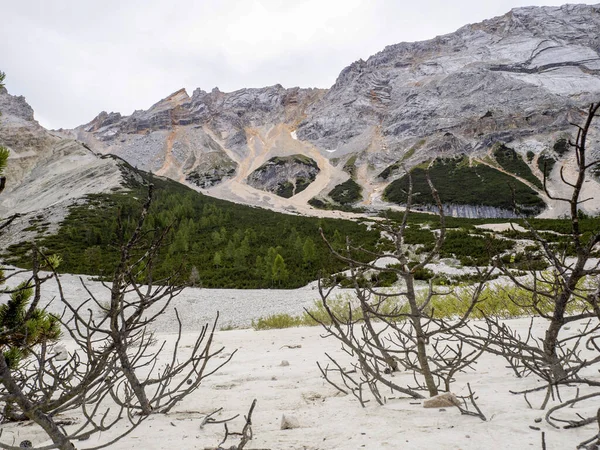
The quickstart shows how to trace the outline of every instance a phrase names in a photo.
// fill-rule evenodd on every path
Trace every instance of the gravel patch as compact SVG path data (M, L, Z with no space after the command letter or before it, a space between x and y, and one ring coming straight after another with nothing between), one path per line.
M312 284L302 288L291 290L280 290L258 289L253 290L221 289L186 288L174 299L165 313L158 317L152 327L155 331L168 333L177 332L174 308L176 308L180 316L184 330L199 330L205 323L212 323L219 312L218 329L225 327L242 328L250 327L253 320L273 314L287 313L293 315L302 314L305 307L311 307L319 296L316 286ZM90 277L65 274L59 277L65 297L75 308L91 298L82 282L98 300L100 304L109 302L110 292L101 282L93 281ZM59 299L57 282L50 279L43 285L41 305L47 307L49 312L60 314L64 311L64 305ZM27 277L26 272L15 276L8 281L8 286L15 286ZM89 301L85 309L89 309L94 315L103 313L93 301ZM8 296L2 296L0 303L8 301Z

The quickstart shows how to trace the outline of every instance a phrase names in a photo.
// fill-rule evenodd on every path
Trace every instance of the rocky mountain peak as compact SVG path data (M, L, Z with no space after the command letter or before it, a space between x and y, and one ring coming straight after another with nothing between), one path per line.
M25 97L21 96L14 96L9 94L6 88L0 88L0 112L2 112L4 116L1 120L21 120L29 122L35 122L33 109L26 101Z
M572 133L570 122L576 121L585 105L600 98L600 5L566 5L561 7L535 7L517 8L501 16L463 27L454 32L421 42L405 42L391 45L365 60L358 60L343 69L330 90L285 88L279 84L261 88L246 88L230 92L195 90L190 98L185 90L179 90L144 111L137 111L127 117L103 113L88 126L78 129L78 137L96 150L117 154L137 166L182 180L193 178L198 185L219 196L252 202L269 198L249 187L249 175L267 160L293 154L311 155L321 170L314 184L299 197L320 193L322 197L351 176L364 188L364 205L381 205L382 184L400 176L400 171L387 169L403 166L410 168L437 158L467 157L484 159L495 144L509 144L520 155L528 154L534 171L536 157L553 146L560 137ZM379 175L384 172L392 175L384 180Z
M7 217L13 213L38 214L48 218L48 222L54 230L64 215L66 205L84 197L88 194L109 191L120 187L122 183L121 173L115 162L108 158L102 159L95 155L79 143L71 139L58 136L56 132L48 132L34 120L33 110L24 97L11 95L4 89L0 89L0 144L10 150L6 172L7 185L0 198L0 217ZM29 221L24 219L17 224L14 236L18 236ZM108 120L109 115L104 112L95 119L99 122ZM34 237L29 233L27 239ZM9 230L9 242L12 231Z
M122 117L120 113L111 112L110 114L105 111L103 111L91 121L81 127L87 132L94 132L106 126L110 125L119 121Z
M185 88L182 88L166 97L155 104L149 108L148 112L159 112L165 110L169 110L188 102L190 98Z
M363 59L359 59L348 66L342 70L337 79L331 90L336 90L336 88L352 81L358 78L363 72L367 64Z

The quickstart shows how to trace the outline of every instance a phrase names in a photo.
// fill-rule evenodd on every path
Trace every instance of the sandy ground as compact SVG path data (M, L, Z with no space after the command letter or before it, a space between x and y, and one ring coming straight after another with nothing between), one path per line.
M308 200L323 191L327 192L336 185L346 180L349 176L338 167L334 167L327 158L322 155L317 148L306 142L295 139L291 127L281 124L267 129L262 128L248 129L248 153L245 157L241 157L234 152L226 150L228 156L238 163L238 169L235 177L224 181L216 186L206 190L200 190L208 195L239 203L249 204L282 212L326 217L351 219L361 217L361 215L339 211L316 210L307 204ZM256 189L246 183L246 178L261 165L273 156L291 155L299 153L306 155L316 161L321 170L314 181L309 185L307 189L289 199L285 199L274 194Z
M506 222L508 223L487 224L477 225L474 227L482 229L497 232L501 232L513 230L520 232L526 232L528 230L518 224L514 223Z
M253 399L258 399L253 418L254 437L246 449L340 449L454 449L471 450L487 448L518 449L541 448L541 432L545 430L548 449L575 448L576 444L594 434L594 426L571 430L555 430L544 422L536 424L535 419L543 417L544 411L529 408L523 398L508 392L534 386L536 379L517 379L501 358L484 356L477 365L477 371L458 375L453 390L458 395L466 395L466 383L470 382L479 397L478 404L488 419L485 423L476 417L462 416L456 408L424 409L421 402L387 393L387 403L382 407L372 401L363 409L353 396L340 394L320 377L315 361L325 361L324 351L344 361L344 356L335 340L322 338L320 327L265 331L239 330L217 332L215 345L224 346L226 354L238 349L231 362L205 381L200 389L186 399L169 415L153 415L128 436L109 447L113 449L202 449L216 446L223 437L223 425L199 426L206 415L221 407L223 411L214 417L218 419L246 413ZM33 424L3 425L3 440L17 443L27 438L36 444L44 444L44 435ZM106 432L78 444L78 448L88 448L107 440L113 432ZM280 430L282 414L296 417L301 428ZM396 382L413 384L412 376L406 372L396 376ZM230 430L241 431L244 419L238 418L229 425ZM510 324L524 331L527 320L513 320ZM192 342L193 333L184 336L184 347ZM172 342L173 335L163 334L158 337ZM531 395L533 405L540 405L541 399ZM568 410L573 416L578 410Z
M560 171L563 167L563 175L566 180L574 184L578 174L576 165L573 157L562 164L556 164L553 169L551 177L554 182L550 186L549 191L554 197L571 198L572 190L568 185L557 180L561 179ZM591 199L590 201L583 202L580 206L585 212L591 215L596 214L600 211L600 184L588 174L582 188L580 200ZM568 217L570 213L569 203L564 201L559 200L545 199L548 203L548 208L538 217L545 218Z
M320 376L316 362L326 362L325 352L347 366L350 361L335 339L322 337L323 331L319 326L263 331L244 329L216 332L213 349L224 347L223 354L211 361L212 366L223 361L222 357L237 351L228 364L204 381L198 390L184 400L168 415L152 415L127 437L109 447L116 450L136 448L151 450L173 449L202 449L216 447L224 435L222 425L207 425L201 428L202 418L219 408L224 409L213 417L220 419L242 414L229 425L230 430L241 431L243 418L254 398L258 400L253 419L254 438L245 449L335 450L370 449L456 449L469 450L493 448L512 449L541 448L541 431L546 432L547 449L569 449L598 431L594 425L574 430L556 430L543 421L539 424L534 421L544 416L544 411L529 408L523 397L508 392L533 387L538 381L534 377L518 379L502 358L485 354L476 365L476 370L458 374L451 390L458 395L466 395L468 382L479 397L478 403L488 420L484 422L475 417L461 415L456 408L424 409L422 404L388 391L386 405L380 406L371 400L364 409L353 396L340 394ZM197 298L198 293L207 290L189 290L178 305L184 313L183 357L200 328L212 315L207 305L221 306L221 323L245 323L268 312L301 310L302 305L312 303L317 293L309 287L302 290L280 291L256 291L214 290L207 292L204 300ZM35 425L22 423L2 425L2 442L15 445L27 438L37 445L48 445L47 437ZM164 339L171 346L175 339L173 313L166 313L154 326L157 332L157 348ZM87 297L74 276L62 276L67 297L82 301ZM125 429L127 423L123 420L115 429L94 436L87 441L76 443L79 449L90 448L108 440L116 431ZM296 429L280 430L280 422L283 414L294 416L301 426ZM566 411L572 419L576 413L592 416L593 405L582 405ZM414 386L413 374L402 372L395 376L395 383ZM522 333L526 332L529 319L515 319L506 322ZM542 402L542 395L532 395L528 398L536 409ZM49 283L43 303L47 303L55 295ZM88 281L92 292L102 292L102 285ZM537 321L533 331L542 336L544 325ZM571 398L576 394L567 388L562 391L563 399ZM169 352L161 356L159 367L168 362ZM565 333L575 333L578 326L574 323ZM73 343L64 339L67 349L73 352ZM600 381L600 376L595 369L589 375ZM79 419L74 411L66 417ZM55 299L50 308L60 308ZM590 392L588 388L582 388L581 395ZM234 439L224 448L236 444Z

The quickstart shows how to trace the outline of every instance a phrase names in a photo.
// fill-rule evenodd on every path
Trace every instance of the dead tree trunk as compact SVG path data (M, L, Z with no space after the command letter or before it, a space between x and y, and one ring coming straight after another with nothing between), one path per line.
M405 276L404 280L406 284L406 298L410 308L409 320L411 321L416 339L417 354L420 370L424 378L425 384L429 393L430 397L438 395L438 388L430 368L426 346L428 340L427 335L423 329L422 322L422 317L423 313L420 309L417 300L414 284L414 280L412 276Z
M372 225L380 229L382 237L381 245L388 250L376 252L353 246L347 238L345 249L334 248L321 231L321 235L334 256L349 266L349 275L358 305L347 302L342 313L333 308L331 295L336 283L325 289L323 280L318 284L323 308L328 317L323 320L310 315L327 330L327 336L332 336L341 341L342 347L353 359L352 368L348 370L331 355L327 355L332 366L318 366L328 382L343 392L350 391L364 405L367 401L362 393L367 387L380 405L385 401L378 388L378 384L415 398L421 398L420 390L426 390L430 396L438 395L441 386L448 390L455 373L469 366L482 353L478 351L469 352L456 338L451 344L457 347L450 349L451 332L456 328L464 327L468 316L477 302L479 290L472 297L466 314L453 324L434 318L430 302L434 295L439 295L430 283L426 296L420 297L415 286L415 273L422 269L438 255L445 238L445 222L443 206L432 182L428 179L432 195L437 204L440 227L432 250L418 257L405 238L412 201L412 179L408 173L409 186L406 208L400 223L390 221ZM381 273L391 273L404 282L398 290L392 292L380 288L368 279L377 279ZM414 373L418 386L414 388L400 386L390 375L402 368ZM377 261L382 259L393 260L395 264L384 267L378 266ZM342 383L332 380L333 375L339 377Z
M27 398L12 377L8 366L3 355L0 354L0 379L2 384L10 396L10 400L16 404L27 417L39 425L47 434L52 440L56 447L60 450L75 450L75 447L68 438L48 415L43 412Z

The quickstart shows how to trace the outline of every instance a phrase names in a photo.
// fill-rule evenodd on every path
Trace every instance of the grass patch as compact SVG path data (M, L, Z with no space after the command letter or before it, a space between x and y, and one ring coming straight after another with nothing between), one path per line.
M536 310L531 306L533 302L532 293L525 289L513 286L488 285L483 291L476 307L472 312L470 318L481 319L487 316L491 316L504 319L521 317L538 316ZM473 287L464 287L455 291L454 295L437 296L432 299L431 307L435 318L450 318L463 315L469 306L472 297ZM550 299L538 296L537 308L544 313L551 313L554 308L554 302ZM567 314L572 314L583 311L584 306L582 302L571 301L567 308ZM550 283L540 283L539 289L552 291Z
M529 166L516 151L502 144L496 146L493 154L496 160L501 167L508 172L528 181L541 190L543 187L542 182L533 174Z
M343 167L343 171L347 172L351 177L353 179L354 179L356 172L356 163L358 155L355 154L350 157L346 162Z
M285 313L281 314L276 314L261 318L255 321L252 321L252 328L256 330L279 329L295 327L307 325L304 320L304 316L292 316L288 314Z
M532 302L532 294L525 289L514 286L488 285L483 291L475 308L472 312L470 317L474 319L482 319L486 316L504 319L534 316L538 315L534 308L530 306ZM311 308L302 315L294 316L287 314L273 315L253 321L252 325L255 330L272 329L306 326L316 326L321 322L327 325L331 325L331 319L320 300L316 300ZM462 286L451 294L434 296L428 308L427 312L437 319L445 318L449 319L462 316L470 306L474 288L470 286ZM363 318L363 312L357 300L347 295L339 295L328 302L328 306L335 316L343 322L348 320L359 321ZM406 320L409 309L404 299L388 299L377 305L378 311L386 315L396 315L398 321ZM543 313L552 313L554 306L553 301L546 299L540 299L537 306ZM581 312L586 306L581 302L572 301L567 308L567 314L573 314ZM552 290L550 283L542 283L540 289ZM421 305L424 300L424 293L417 299ZM585 292L580 289L579 294Z

